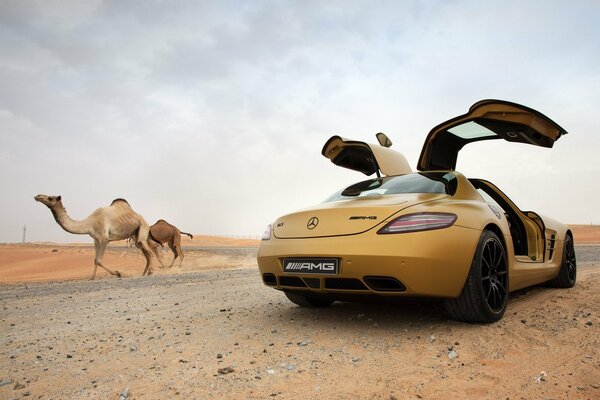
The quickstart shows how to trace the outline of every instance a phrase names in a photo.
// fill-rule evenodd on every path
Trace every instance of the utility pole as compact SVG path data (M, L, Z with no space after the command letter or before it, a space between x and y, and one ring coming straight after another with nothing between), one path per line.
M26 241L26 225L24 225L23 230L23 237L22 242L25 243Z

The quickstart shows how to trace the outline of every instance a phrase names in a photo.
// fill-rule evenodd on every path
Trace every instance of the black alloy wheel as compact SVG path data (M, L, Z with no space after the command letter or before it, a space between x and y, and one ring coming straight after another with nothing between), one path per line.
M489 238L484 245L481 261L482 276L481 280L487 303L491 310L496 313L502 311L505 306L508 295L508 282L507 265L505 258L504 249L501 242L496 238Z
M457 298L446 300L446 308L451 317L461 321L479 323L488 323L497 321L502 318L507 306L509 289L508 264L504 247L497 235L489 230L483 230L465 284L461 293Z
M560 288L570 288L574 286L576 282L577 272L575 248L573 239L570 234L567 234L564 241L563 252L563 257L560 269L556 277L548 282L549 286Z

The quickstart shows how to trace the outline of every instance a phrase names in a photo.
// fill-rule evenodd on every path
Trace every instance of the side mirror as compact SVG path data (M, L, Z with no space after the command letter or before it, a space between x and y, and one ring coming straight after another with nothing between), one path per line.
M384 133L380 132L376 134L376 137L380 145L388 148L392 146L392 142Z

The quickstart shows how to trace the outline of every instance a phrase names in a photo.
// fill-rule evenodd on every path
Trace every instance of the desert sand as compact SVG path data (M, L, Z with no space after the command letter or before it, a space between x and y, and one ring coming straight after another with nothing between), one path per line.
M7 244L0 244L0 283L13 283L57 281L80 279L87 279L92 276L94 253L93 243L82 243L59 244L51 243ZM167 274L215 269L250 268L256 265L256 248L260 245L260 240L230 238L201 235L195 235L193 240L184 235L181 242L185 256L182 268L160 269L156 259L153 263L155 274ZM139 250L133 247L129 247L125 241L110 242L104 258L105 265L122 273L123 277L139 276L143 272L145 261ZM571 225L576 245L600 244L600 225ZM164 263L168 266L171 262L173 255L166 245L160 253ZM104 269L98 268L97 275L99 279L111 277ZM177 259L175 267L180 263Z
M600 225L570 225L570 229L572 230L574 237L575 243L580 244L600 244Z
M121 271L125 278L119 280L100 269L97 281L90 281L94 248L88 244L54 244L0 245L0 328L2 344L0 351L0 399L171 399L436 399L459 398L496 399L600 399L600 250L598 228L574 227L579 272L577 286L566 290L535 287L512 294L506 315L500 322L488 325L466 324L448 320L441 303L434 301L402 301L359 304L338 302L326 309L302 309L287 301L282 293L263 286L257 271L255 258L258 241L202 237L184 243L185 258L181 269L156 269L155 276L141 277L144 261L138 250L121 243L111 244L105 258L106 264ZM161 255L168 265L173 255L168 252Z
M57 281L80 279L89 279L92 274L95 251L93 244L85 243L58 244L48 243L35 243L33 244L0 244L0 283L11 283ZM154 274L164 274L197 271L211 269L246 268L256 265L256 250L260 241L248 239L237 239L198 235L192 240L182 238L182 246L184 253L184 261L181 268L177 268L179 264L179 258L171 269L161 269L159 263L153 260ZM104 257L104 264L111 269L121 272L123 277L140 276L144 270L145 260L138 248L128 246L126 241L110 242ZM170 265L173 255L169 247L165 246L158 252L166 266ZM104 269L98 268L97 279L112 277Z

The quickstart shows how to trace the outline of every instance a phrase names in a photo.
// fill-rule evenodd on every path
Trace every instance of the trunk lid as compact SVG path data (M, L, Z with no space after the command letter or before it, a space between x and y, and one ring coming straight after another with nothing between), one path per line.
M322 204L294 213L280 217L273 225L274 237L281 239L308 238L340 236L359 234L374 228L400 211L417 204L449 197L447 194L431 193L411 193L409 194L402 194L379 196L368 196Z

